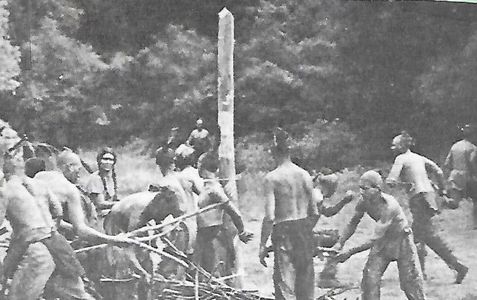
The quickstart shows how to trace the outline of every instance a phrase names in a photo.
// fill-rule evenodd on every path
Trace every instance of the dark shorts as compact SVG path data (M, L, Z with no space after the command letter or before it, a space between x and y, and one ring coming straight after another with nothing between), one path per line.
M233 263L235 260L235 254L233 246L233 237L228 235L227 231L223 225L217 225L197 229L196 246L194 252L194 261L207 271L216 277L221 277L233 274L232 273Z
M273 275L276 299L314 299L314 278L313 255L313 236L312 227L307 219L282 222L274 225L272 235L272 242L274 254L274 275Z

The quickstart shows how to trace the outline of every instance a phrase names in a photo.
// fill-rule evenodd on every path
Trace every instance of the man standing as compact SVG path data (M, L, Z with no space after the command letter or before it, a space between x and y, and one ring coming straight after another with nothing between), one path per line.
M264 258L268 257L266 246L269 236L271 235L274 257L274 273L273 277L276 299L314 299L314 284L313 249L312 244L313 234L312 230L318 218L318 212L314 200L312 179L308 172L291 162L290 158L288 133L281 128L277 128L274 133L274 145L272 149L275 159L278 165L275 169L267 174L265 178L265 216L263 220L260 244L259 257L261 264L267 266Z
M412 152L410 148L413 143L413 139L406 131L394 138L392 144L392 149L398 153L389 175L386 181L390 186L395 186L400 179L409 185L408 193L410 197L409 202L409 207L413 218L412 229L415 235L416 241L421 242L429 247L439 256L444 260L449 267L457 272L455 283L460 284L468 272L468 268L457 259L443 240L435 226L435 221L434 217L438 211L435 192L428 176L427 170L431 170L437 177L440 190L444 191L444 180L442 170L432 161L425 157ZM419 251L419 257L423 273L424 273L425 257L425 251Z
M79 299L92 299L85 291L80 278L84 271L74 255L73 251L65 239L56 232L53 218L61 218L61 207L47 188L35 180L24 176L24 170L23 159L18 155L5 159L4 172L7 180L1 191L0 202L0 224L6 216L14 230L5 261L5 279L13 275L12 283L10 288L9 299L36 299L40 297L50 276L55 272L58 278L70 277L78 279L81 284L76 286L72 289L65 290L61 296L70 296ZM52 215L50 207L55 208Z
M211 142L209 137L209 133L203 126L203 120L199 118L196 122L196 127L190 134L187 140L186 144L194 149L195 153L196 161L200 156L200 155L208 151L211 146Z
M342 248L344 244L352 235L363 216L366 212L376 223L374 236L370 240L335 257L338 262L344 262L352 255L366 250L371 249L363 272L361 287L362 300L379 300L381 279L390 262L396 261L399 272L400 285L409 300L425 300L423 289L423 279L418 260L417 251L413 241L412 232L402 209L395 198L382 192L383 182L381 177L376 171L368 171L360 177L360 186L362 198L356 206L355 213L339 241L338 247Z
M446 158L444 166L445 170L449 172L448 181L450 185L448 192L450 197L454 200L457 205L463 198L470 197L473 202L473 228L477 230L477 180L473 177L476 175L472 163L472 155L477 150L477 146L472 143L473 139L474 129L472 125L466 124L461 128L463 139L453 144Z
M217 153L213 152L209 152L202 155L198 161L199 174L204 181L204 186L198 198L198 205L200 209L214 204L223 203L218 207L202 213L197 216L197 229L196 246L194 252L194 260L203 268L217 277L220 277L232 275L233 262L235 261L233 243L233 236L231 236L224 223L224 213L228 214L238 231L239 238L244 244L252 240L253 234L245 230L242 218L238 210L230 201L217 178L219 163Z

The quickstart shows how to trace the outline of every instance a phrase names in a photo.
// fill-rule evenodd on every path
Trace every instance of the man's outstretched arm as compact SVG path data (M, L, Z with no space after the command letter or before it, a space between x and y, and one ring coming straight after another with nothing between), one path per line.
M266 178L265 181L265 215L262 222L260 243L259 252L259 257L261 265L267 266L266 261L265 263L265 258L268 257L268 252L266 248L266 244L272 232L275 214L275 199L274 195L272 182Z

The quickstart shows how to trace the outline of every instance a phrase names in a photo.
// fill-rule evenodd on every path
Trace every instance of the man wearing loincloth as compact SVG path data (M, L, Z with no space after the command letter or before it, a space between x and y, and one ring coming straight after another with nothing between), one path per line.
M194 261L208 272L216 277L220 277L232 275L233 263L235 259L234 254L233 238L224 225L224 213L228 213L239 233L239 239L244 243L250 241L253 235L245 230L241 215L238 210L229 200L217 177L219 162L216 152L208 152L200 157L198 164L199 170L199 174L204 181L204 186L198 200L198 204L199 208L203 208L213 204L222 203L221 206L205 212L197 216L197 225L198 229L196 239L196 246L194 250Z
M382 192L383 182L381 177L376 171L368 171L360 177L360 186L362 198L358 203L355 209L355 213L343 233L338 244L341 249L345 242L351 237L365 213L369 215L376 222L374 236L368 241L356 247L337 255L334 259L342 263L354 254L371 249L363 271L363 276L361 284L361 300L380 300L381 279L390 262L396 261L399 272L400 285L409 300L425 300L423 289L423 279L419 264L416 247L414 243L411 229L408 224L405 214L396 199L392 196Z
M318 218L318 212L314 200L312 178L307 172L290 161L288 133L280 128L277 128L274 133L274 144L272 149L274 157L278 165L275 169L267 174L265 178L265 216L263 220L259 254L259 258L262 265L267 266L265 260L268 255L266 245L268 239L271 234L274 257L274 272L273 277L276 299L314 299L313 236L312 230Z
M423 244L428 246L453 270L457 272L455 283L460 284L468 272L468 268L460 262L442 238L436 227L435 217L438 212L438 208L436 202L436 194L429 178L428 174L428 170L432 171L437 177L440 191L444 190L444 183L443 172L434 162L427 158L412 152L410 149L413 143L413 138L406 132L404 132L394 138L392 144L392 149L398 154L393 165L386 181L389 185L394 186L401 180L408 185L409 207L413 218L412 229L415 235L416 243L421 243L418 253L423 273L425 275L425 258L426 252Z

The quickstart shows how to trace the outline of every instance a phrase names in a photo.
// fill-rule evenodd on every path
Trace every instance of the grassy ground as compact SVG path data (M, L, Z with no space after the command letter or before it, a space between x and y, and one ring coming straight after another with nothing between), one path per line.
M456 275L434 253L429 250L427 265L428 278L425 288L427 299L435 300L439 299L466 300L477 299L477 250L477 230L470 230L470 223L471 204L465 201L458 210L445 210L438 217L443 236L454 249L457 256L470 267L469 274L461 285L452 284ZM243 260L246 274L244 278L245 288L258 290L265 296L272 296L273 289L272 278L273 256L268 259L269 267L265 268L258 263L258 249L261 220L263 215L262 186L264 173L255 172L251 174L245 174L238 184L240 196L240 208L245 220L247 228L255 233L255 239L247 245L242 246ZM143 190L157 179L157 173L153 159L141 154L133 147L119 151L119 158L117 168L120 194L124 195L134 192ZM359 284L367 254L366 252L353 257L344 264L340 265L338 277L342 282L356 286L356 289L336 297L336 299L357 299L359 295ZM399 286L398 272L394 263L389 266L383 278L381 291L383 300L390 299L406 299ZM364 169L358 168L351 171L344 170L340 175L340 183L338 191L330 202L338 201L347 189L358 190L357 180ZM342 230L353 214L355 202L352 202L337 215L331 218L321 218L317 226L321 228L337 228ZM344 248L349 247L357 244L372 234L373 224L370 218L365 217L354 235ZM392 191L406 210L407 206L404 195L398 191ZM83 152L83 157L89 162L94 162L94 152ZM321 270L324 263L316 259L314 263L316 274ZM321 295L326 291L316 287L316 295Z

